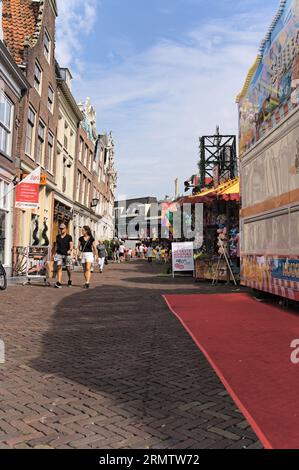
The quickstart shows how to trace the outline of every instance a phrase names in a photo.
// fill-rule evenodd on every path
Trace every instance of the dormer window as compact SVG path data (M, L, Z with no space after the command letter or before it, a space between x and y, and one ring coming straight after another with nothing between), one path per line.
M44 40L44 54L48 62L50 63L51 45L51 40L49 35L47 31L45 29Z

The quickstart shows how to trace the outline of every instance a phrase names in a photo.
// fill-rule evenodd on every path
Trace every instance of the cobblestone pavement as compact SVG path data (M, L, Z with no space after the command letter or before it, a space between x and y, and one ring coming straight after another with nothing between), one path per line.
M93 288L88 291L82 289L83 279L81 274L74 274L75 287L58 290L42 287L11 286L6 292L0 294L1 339L6 343L6 363L0 366L0 448L142 448L146 449L261 448L261 444L205 359L176 318L168 310L160 294L170 292L209 292L212 288L207 284L196 284L189 278L172 279L158 275L160 268L141 262L134 262L130 264L109 265L103 275L96 273L93 277ZM224 285L220 290L233 290Z

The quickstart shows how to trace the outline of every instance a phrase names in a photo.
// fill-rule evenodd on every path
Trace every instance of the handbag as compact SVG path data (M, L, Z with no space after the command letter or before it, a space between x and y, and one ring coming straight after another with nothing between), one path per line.
M83 258L83 254L86 247L90 239L90 236L89 239L86 241L82 251L80 249L79 251L78 260L81 262Z

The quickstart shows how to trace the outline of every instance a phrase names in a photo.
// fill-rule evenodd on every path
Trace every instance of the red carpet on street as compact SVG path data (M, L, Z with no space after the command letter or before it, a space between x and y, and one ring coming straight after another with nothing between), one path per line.
M266 448L283 449L299 449L299 364L295 365L291 360L291 344L294 339L299 339L299 315L265 303L260 303L245 293L239 294L192 295L168 295L164 297L171 311L176 315L215 370L228 391Z

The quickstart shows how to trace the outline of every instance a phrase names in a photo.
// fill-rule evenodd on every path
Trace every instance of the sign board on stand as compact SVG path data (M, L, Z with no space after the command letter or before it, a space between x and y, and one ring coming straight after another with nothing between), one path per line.
M30 285L32 280L43 280L46 285L51 285L47 282L48 274L47 269L47 265L50 259L50 254L51 248L42 246L31 246L27 248L27 257L26 276L27 280L23 285Z
M181 243L172 243L172 264L173 278L176 272L194 272L195 267L194 262L194 246L193 242L185 242Z

